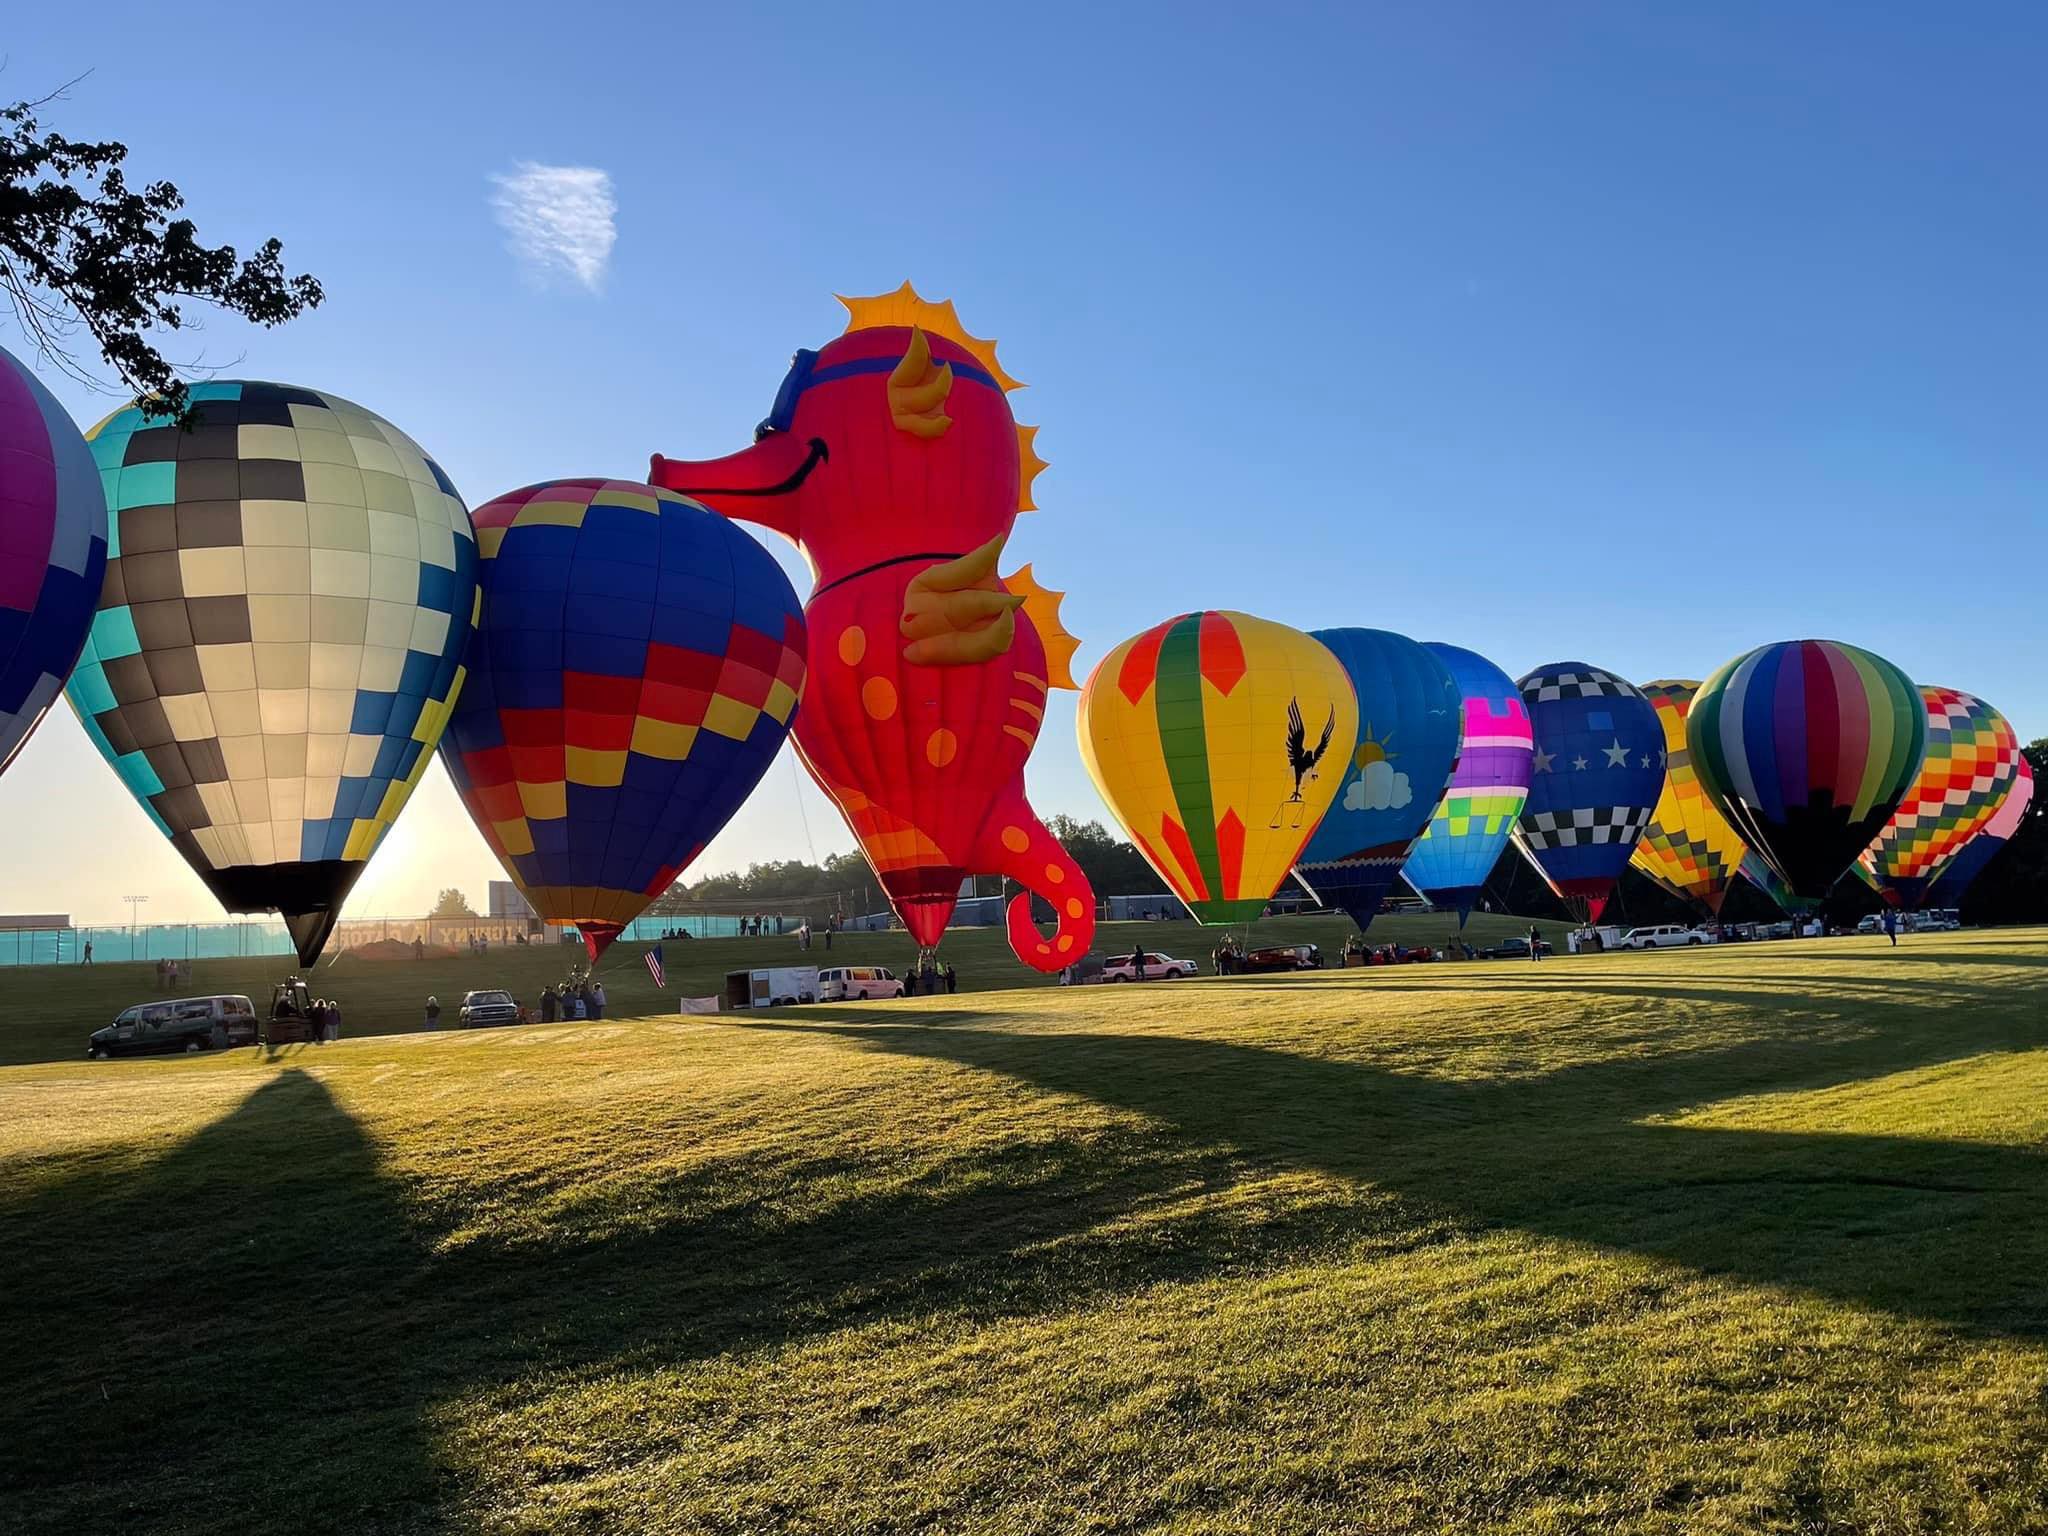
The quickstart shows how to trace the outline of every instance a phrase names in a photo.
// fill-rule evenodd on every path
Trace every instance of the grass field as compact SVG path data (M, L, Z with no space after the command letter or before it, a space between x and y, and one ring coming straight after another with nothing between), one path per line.
M532 1006L544 985L560 981L584 950L552 942L536 947L493 948L487 955L418 961L369 961L345 953L309 974L314 994L335 997L343 1005L345 1033L352 1036L417 1031L427 996L438 996L452 1024L454 1007L469 988L504 987ZM915 962L916 947L906 933L838 934L833 951L800 952L795 936L670 941L663 946L669 988L657 991L642 959L647 944L617 944L606 954L601 970L612 1015L626 1017L676 1012L676 997L719 993L727 970L773 965L883 964L902 974ZM80 1058L88 1035L132 1004L160 996L152 963L82 966L0 968L0 1065ZM1050 984L1054 979L1020 965L999 928L961 928L946 933L940 954L954 966L965 992ZM181 997L217 992L246 994L266 1009L273 983L295 971L290 956L192 961L191 976L174 990ZM1096 952L1128 951L1139 942L1207 964L1218 935L1187 922L1103 924L1097 931ZM1334 966L1353 925L1343 918L1284 918L1252 926L1254 943L1319 942ZM1376 942L1437 946L1454 926L1446 917L1393 915L1377 919L1371 933ZM1476 947L1527 929L1528 920L1475 914L1465 934ZM1561 944L1562 929L1551 923L1550 937Z
M315 1050L0 1069L0 1526L20 1532L1411 1533L2016 1533L2048 1530L2048 931L1857 939L1157 986L1027 990L757 1016L355 1039Z

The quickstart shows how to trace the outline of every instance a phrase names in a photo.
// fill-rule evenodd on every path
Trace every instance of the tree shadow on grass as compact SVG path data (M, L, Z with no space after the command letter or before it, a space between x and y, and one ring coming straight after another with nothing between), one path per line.
M1771 1037L1724 1047L1610 1059L1535 1076L1463 1082L1388 1070L1368 1063L1160 1033L1087 1034L983 1029L889 1027L845 1031L869 1049L955 1062L1153 1117L1200 1144L1271 1166L1308 1168L1378 1188L1458 1229L1510 1228L1654 1256L1700 1272L1795 1287L1965 1328L2031 1337L2048 1333L2048 1229L2037 1218L2048 1198L2048 1157L2033 1149L1922 1137L1753 1130L1658 1122L1691 1106L1748 1095L1823 1088L1990 1052L2038 1048L2037 995L2002 990L2002 1008L1950 1000L1945 1008L1874 1004L1853 1037ZM1830 999L1685 987L1676 997L1737 1002L1766 1014L1818 1016ZM1671 991L1598 987L1670 1002ZM753 1026L816 1030L815 1023Z
M380 1174L375 1149L314 1077L285 1069L220 1119L148 1164L77 1168L0 1205L10 1343L0 1354L1 1503L21 1531L376 1531L404 1528L432 1503L433 1474L400 1330L379 1306L364 1306L418 1261L400 1189Z
M1464 1081L1168 1033L1075 1033L975 1026L981 1012L818 1008L741 1028L833 1036L857 1047L959 1065L1132 1113L1096 1130L933 1150L903 1174L856 1148L789 1146L596 1185L547 1227L440 1231L315 1078L285 1070L214 1125L144 1166L83 1164L0 1205L15 1341L0 1359L0 1504L29 1531L392 1532L485 1526L550 1473L521 1464L508 1432L450 1430L470 1413L490 1424L567 1386L793 1344L865 1322L1037 1314L1154 1284L1266 1269L1308 1255L1408 1249L1462 1233L1512 1229L1652 1256L1694 1272L1779 1284L1990 1334L2048 1333L2048 1160L2031 1151L1922 1138L1707 1128L1659 1120L1691 1105L1747 1094L1822 1087L2037 1043L2036 994L2020 988L2001 1007L1872 1005L1854 1037L1782 1031L1737 1045L1603 1060L1526 1078ZM1345 1187L1318 1195L1232 1200L1232 1190L1292 1169L1335 1176ZM1813 1006L1763 990L1742 996L1762 1014Z

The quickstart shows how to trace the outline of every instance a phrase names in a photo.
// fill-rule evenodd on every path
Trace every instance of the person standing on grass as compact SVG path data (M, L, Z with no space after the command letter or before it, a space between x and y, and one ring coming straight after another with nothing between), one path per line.
M557 1009L557 995L553 984L544 985L539 999L540 1017L543 1023L555 1022Z
M1898 940L1898 916L1895 908L1887 907L1883 915L1883 930L1887 936L1892 947L1896 947Z
M437 997L430 995L426 1002L424 1013L425 1025L428 1029L438 1028L441 1010Z
M1540 930L1532 924L1528 937L1531 961L1540 961L1542 941Z
M601 981L593 983L591 991L591 1019L602 1020L607 1002L606 993Z
M93 942L88 939L83 943L81 964L89 966L93 963Z
M946 992L950 995L957 992L958 977L956 968L949 962L945 966L943 971Z

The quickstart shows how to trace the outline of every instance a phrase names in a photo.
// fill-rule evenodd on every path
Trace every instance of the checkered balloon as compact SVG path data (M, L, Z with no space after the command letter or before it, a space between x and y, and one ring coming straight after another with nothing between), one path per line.
M1517 824L1517 839L1539 873L1574 912L1596 922L1658 803L1666 775L1665 734L1654 707L1639 689L1619 676L1581 662L1561 662L1539 668L1519 679L1518 687L1529 716L1535 747L1529 795Z
M1927 715L1926 749L1919 773L1882 830L1859 857L1859 866L1891 901L1911 909L1922 905L1929 889L1950 862L1993 818L2015 787L2021 755L2015 731L1998 710L1975 696L1944 687L1924 686L1919 690Z
M106 507L93 457L66 411L22 364L0 349L0 767L3 771L60 693L84 643L102 581L106 555Z
M578 927L593 959L676 879L741 805L782 747L804 685L806 633L801 606L783 570L749 535L686 496L634 482L579 478L530 486L481 506L474 517L482 560L483 617L470 660L471 675L440 751L475 825L528 901L549 922Z
M448 477L406 434L373 413L331 394L275 383L218 380L192 387L197 422L186 428L129 404L87 434L111 510L109 559L89 642L66 691L86 730L150 816L229 911L279 910L286 918L304 965L317 958L344 899L422 775L463 678L462 657L476 614L476 547L469 516Z

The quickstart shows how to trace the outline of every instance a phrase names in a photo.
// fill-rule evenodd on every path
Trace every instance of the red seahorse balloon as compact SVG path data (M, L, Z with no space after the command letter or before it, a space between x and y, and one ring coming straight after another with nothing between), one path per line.
M968 873L1005 874L1053 905L1058 927L1049 939L1034 927L1027 893L1009 903L1009 940L1024 963L1050 972L1087 952L1094 930L1094 897L1087 878L1027 804L1023 777L1050 687L1075 687L1069 664L1077 643L1058 625L1058 595L1037 587L1028 569L1000 578L995 565L1039 468L1030 428L1016 425L1005 392L1019 386L997 362L994 343L967 335L949 303L925 303L907 282L893 295L843 300L851 316L846 332L819 351L799 351L752 448L717 460L652 459L650 481L786 535L803 549L817 580L806 608L810 672L794 735L812 776L841 809L905 926L922 946L937 944Z

